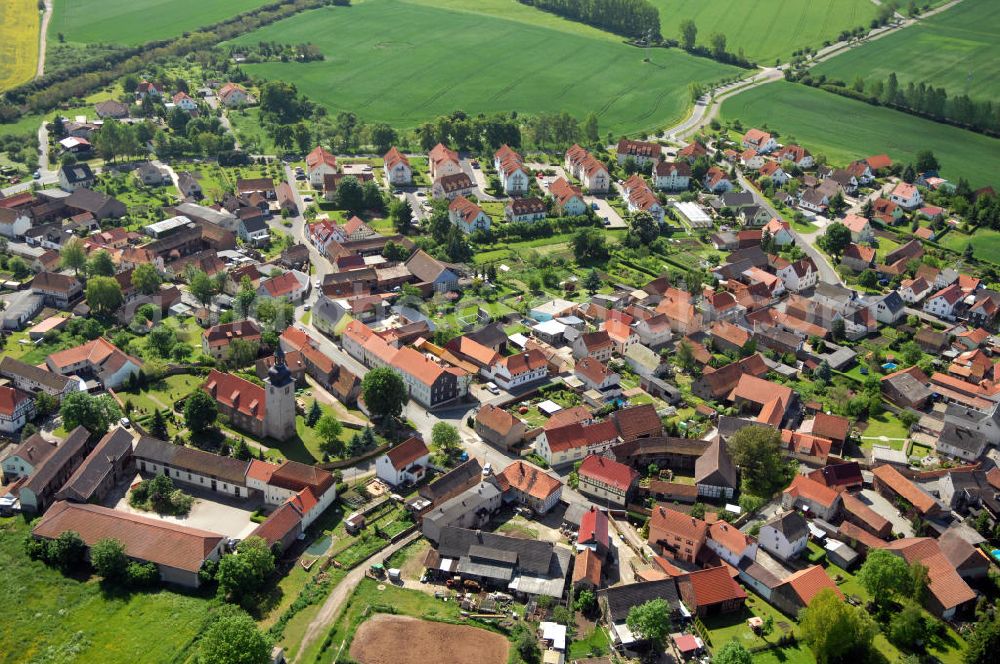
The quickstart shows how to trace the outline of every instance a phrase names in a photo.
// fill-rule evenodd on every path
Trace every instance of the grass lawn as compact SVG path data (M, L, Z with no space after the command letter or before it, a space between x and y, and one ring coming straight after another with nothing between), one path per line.
M609 650L610 641L606 630L603 626L597 625L586 637L580 638L574 638L570 644L568 654L570 659L581 658L585 658L594 653L606 654Z
M1000 41L996 38L1000 27L1000 4L992 0L964 0L958 5L905 29L843 53L817 66L813 71L852 85L858 76L864 78L867 86L876 81L886 82L891 73L896 73L901 87L922 82L934 87L944 87L950 97L966 94L977 100L995 100L1000 93ZM931 52L934 57L922 57Z
M834 40L841 31L863 25L867 27L871 19L876 16L877 8L870 0L741 0L737 2L707 2L703 0L650 0L659 10L663 36L667 38L678 39L680 35L680 24L686 20L693 20L698 30L697 44L708 45L712 33L723 33L727 39L727 50L736 54L741 48L746 56L762 65L772 66L776 58L787 59L796 50L806 46L820 47L825 40Z
M270 133L260 124L259 108L248 108L227 112L227 115L241 145L245 148L248 143L256 143L257 147L266 154L274 154L278 153Z
M316 463L322 459L323 453L320 448L321 439L313 428L308 427L305 422L305 418L301 416L296 416L296 425L297 437L283 443L273 442L272 447L282 452L288 459L310 464ZM357 431L344 426L339 439L344 443L348 442ZM321 403L320 408L323 414L336 415L330 406ZM311 401L307 400L307 408L311 407Z
M897 450L902 450L905 438L909 436L908 430L896 416L889 412L885 412L876 418L871 418L867 421L868 425L862 434L865 444L869 445L873 443L886 444ZM885 441L877 440L882 435L890 440Z
M954 181L964 176L974 188L993 184L993 174L1000 172L1000 140L851 99L799 84L782 81L752 89L723 102L721 114L725 121L740 120L745 127L757 126L780 132L779 140L784 143L799 142L816 154L824 154L833 164L845 164L853 160L884 152L897 162L913 161L918 151L929 148L942 164L942 176Z
M765 644L764 639L754 633L746 623L749 618L755 616L763 618L770 616L773 620L773 632L768 636L768 640L775 641L785 632L797 632L797 623L780 612L752 591L747 591L748 598L746 607L738 612L709 617L704 620L711 642L710 647L716 651L731 640L735 640L748 648ZM806 659L798 659L790 654L789 662L810 662L814 661L810 652L805 648ZM780 650L783 654L787 649ZM783 657L780 661L786 661Z
M5 571L0 580L0 595L16 600L17 610L8 612L0 636L0 663L9 664L24 662L175 662L177 654L189 649L210 611L211 600L205 597L177 593L164 590L124 595L105 593L97 579L80 580L67 577L40 562L31 561L24 555L21 542L29 527L20 518L0 519L0 567Z
M191 375L175 375L164 378L138 393L133 393L121 391L119 394L123 400L131 401L137 410L145 414L151 413L155 410L170 409L176 401L190 394L205 380L203 376Z
M976 259L1000 264L1000 231L986 228L979 228L971 235L952 230L943 236L940 241L942 246L960 253L964 252L966 246L971 242L973 249L973 254Z
M34 76L38 62L38 38L40 26L40 15L36 0L7 0L0 4L0 92L7 90L29 80Z
M349 8L331 7L305 12L239 38L236 42L250 44L275 40L287 43L314 42L325 52L326 60L312 63L263 63L244 66L251 75L294 82L300 90L333 112L349 110L368 122L385 122L402 129L459 109L469 113L512 111L529 114L565 111L581 119L592 110L598 115L601 132L642 132L658 129L685 115L690 104L689 83L715 81L738 71L705 58L694 58L675 49L652 51L652 63L643 63L643 51L621 44L617 37L581 24L575 24L513 2L446 0L444 7L420 0L370 0ZM503 44L503 57L496 57L495 44Z
M171 38L266 4L270 4L270 0L213 0L209 2L192 0L55 0L55 10L49 25L49 38L55 43L59 34L64 35L66 41L81 43L107 42L134 45L152 40Z

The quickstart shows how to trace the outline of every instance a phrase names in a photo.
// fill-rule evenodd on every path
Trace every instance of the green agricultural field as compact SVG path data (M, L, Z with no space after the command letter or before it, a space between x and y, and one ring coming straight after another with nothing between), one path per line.
M408 0L369 0L350 8L330 7L303 13L239 38L241 43L276 40L290 43L313 42L325 52L326 61L310 63L262 63L244 67L252 75L295 82L299 89L334 112L347 110L370 122L384 121L402 129L459 109L469 113L515 111L527 113L568 111L582 120L590 110L598 114L601 132L639 132L661 128L684 116L690 104L689 84L695 81L710 82L734 73L738 70L707 59L691 57L674 49L653 51L651 63L643 63L644 52L609 39L605 33L544 15L536 25L525 21L525 8L510 0L512 19L495 12L475 12L457 8L476 6L471 0L448 0L446 9ZM496 0L489 1L486 8L497 8Z
M870 0L649 0L659 9L663 36L678 40L681 22L689 19L694 21L698 31L697 44L708 46L712 33L723 33L727 39L727 50L737 54L741 48L746 56L762 65L773 65L776 59L787 60L793 52L806 46L820 48L825 40L834 41L840 32L863 25L867 27L877 13L877 6Z
M1000 263L1000 231L987 228L977 229L972 235L953 231L948 233L939 241L942 245L957 252L964 252L967 245L971 242L975 259L996 263Z
M22 550L22 540L30 528L19 518L0 519L0 567L4 572L0 579L0 595L15 603L7 613L0 635L0 663L41 662L167 663L177 661L178 653L185 653L202 629L210 607L210 599L163 590L125 594L105 591L98 580L69 578L39 562L29 560Z
M943 176L955 181L964 176L974 187L996 184L1000 170L1000 140L881 107L874 106L803 85L781 81L756 88L732 97L722 104L721 115L724 121L740 120L744 127L763 126L779 133L782 142L798 141L815 153L825 154L832 163L839 164L885 152L896 162L913 161L918 150L931 149L941 162Z
M270 4L273 0L139 0L55 0L54 12L48 30L50 40L55 43L61 33L68 43L116 43L130 45L141 44L151 40L166 39L225 19L266 4Z
M852 85L859 75L869 82L886 81L891 72L896 73L901 85L924 82L935 87L944 87L951 96L966 94L975 99L995 100L1000 93L1000 41L996 37L1000 27L1000 4L993 0L965 0L955 6L918 24L839 55L817 66L813 71Z

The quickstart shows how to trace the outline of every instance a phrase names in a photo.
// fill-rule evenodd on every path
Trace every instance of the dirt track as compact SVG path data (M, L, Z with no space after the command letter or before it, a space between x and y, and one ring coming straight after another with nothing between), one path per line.
M505 664L508 660L508 641L501 635L475 627L433 622L410 617L385 614L376 614L357 629L350 650L350 657L362 664L426 664L430 662L447 662L451 664Z

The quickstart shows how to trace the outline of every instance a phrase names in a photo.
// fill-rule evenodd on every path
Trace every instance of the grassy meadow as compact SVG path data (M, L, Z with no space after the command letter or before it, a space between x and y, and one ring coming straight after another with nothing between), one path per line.
M4 572L0 579L0 595L8 600L9 606L0 635L0 663L42 662L163 663L175 662L188 648L203 626L210 609L210 599L163 590L122 594L106 592L95 578L81 580L68 577L40 562L30 560L23 551L22 540L30 528L20 517L0 519L0 567Z
M812 72L841 80L851 86L858 75L867 82L886 81L891 73L895 72L902 88L912 81L916 84L924 82L935 87L944 87L951 96L966 94L977 100L995 100L1000 94L1000 41L997 37L1000 26L1000 4L993 0L964 0L954 7L895 33L839 55L817 66Z
M0 5L0 93L30 80L34 77L38 62L38 46L40 19L36 0L4 0Z
M639 132L658 129L685 115L690 103L689 82L710 82L738 71L707 59L690 57L675 49L653 51L652 63L643 63L643 51L616 42L603 32L537 12L510 0L510 17L497 0L487 0L482 7L470 0L445 0L432 6L425 0L368 0L349 8L331 7L305 12L240 38L243 43L276 40L289 43L314 42L325 52L326 61L310 63L261 63L244 67L252 75L294 82L302 91L334 112L347 110L370 122L384 121L402 129L459 109L469 113L515 111L526 113L567 111L582 120L590 110L598 114L601 132Z
M686 20L693 20L698 30L698 44L709 45L712 33L722 33L727 37L727 50L736 53L742 48L746 57L764 66L773 65L776 58L787 60L794 51L806 46L821 46L825 40L834 40L841 31L862 25L867 26L876 15L878 8L870 0L649 0L659 9L662 33L665 37L679 39L679 25Z
M151 40L167 39L272 2L272 0L133 0L55 0L54 11L48 30L49 39L54 43L61 33L68 43L113 43L129 45L141 44ZM35 6L34 0L17 0Z
M781 142L799 142L814 153L823 154L833 163L839 164L885 152L896 162L913 161L918 150L931 149L941 163L943 176L955 181L964 176L975 188L998 183L1000 169L1000 140L882 107L874 106L803 85L781 81L744 92L724 102L721 109L721 118L725 121L740 120L745 127L760 126L779 133Z

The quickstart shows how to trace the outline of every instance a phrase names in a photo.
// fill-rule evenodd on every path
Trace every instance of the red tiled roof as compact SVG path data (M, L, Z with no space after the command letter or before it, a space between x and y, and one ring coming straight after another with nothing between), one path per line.
M803 605L808 606L812 599L822 590L831 589L843 600L843 595L821 566L815 565L794 573L783 581L793 589Z
M287 296L301 287L299 280L293 272L285 272L280 275L268 279L262 282L262 285L271 297L282 297Z
M692 590L694 600L697 607L705 607L732 600L745 599L747 594L732 577L725 565L688 573L688 581Z
M869 548L883 546L886 542L853 523L849 521L843 521L838 527L838 533L846 539L854 540L864 545Z
M666 532L697 543L707 538L708 526L704 521L671 509L663 505L657 505L653 510L650 522L650 541L652 541L654 531Z
M838 492L818 482L803 475L796 475L789 487L785 489L783 493L814 502L826 508L832 507L836 501L838 496Z
M561 490L562 482L558 479L547 474L537 467L518 459L505 468L498 476L504 486L504 491L508 488L514 488L536 499L544 500L557 491Z
M847 439L850 429L850 420L843 417L820 412L816 414L812 430L814 435L830 439L836 441L843 441Z
M320 165L324 164L335 169L337 165L336 157L332 154L328 152L320 146L318 146L306 156L305 161L309 170L313 169Z
M479 410L476 415L476 420L489 429L501 435L506 435L520 420L509 412L497 406L490 404L484 404Z
M595 586L600 586L600 582L602 566L601 560L598 554L589 548L585 548L576 556L572 581L576 584L581 581L587 581Z
M614 487L622 491L627 491L639 477L639 472L622 463L598 455L590 454L582 463L578 471L581 478L588 477L607 485Z
M414 436L385 452L393 467L398 471L404 469L423 456L429 455L429 451L423 440Z
M884 548L901 556L911 565L918 562L927 567L929 581L928 590L945 610L973 601L977 595L959 574L941 550L938 541L930 538L906 538L885 544Z
M749 546L754 543L754 539L743 533L736 527L723 520L720 520L713 523L709 526L709 537L730 551L737 554L742 552Z
M220 403L249 417L263 421L265 417L266 402L264 388L234 375L212 369L202 387L206 392Z
M602 546L606 549L609 545L609 520L607 514L599 510L592 505L591 508L582 516L578 533L577 543L581 545L593 542Z
M0 414L6 415L11 419L17 407L24 402L33 398L27 393L20 390L4 386L0 386Z
M892 490L922 513L933 510L937 505L936 501L929 494L925 493L893 467L889 465L882 465L873 469L873 475L881 482Z

